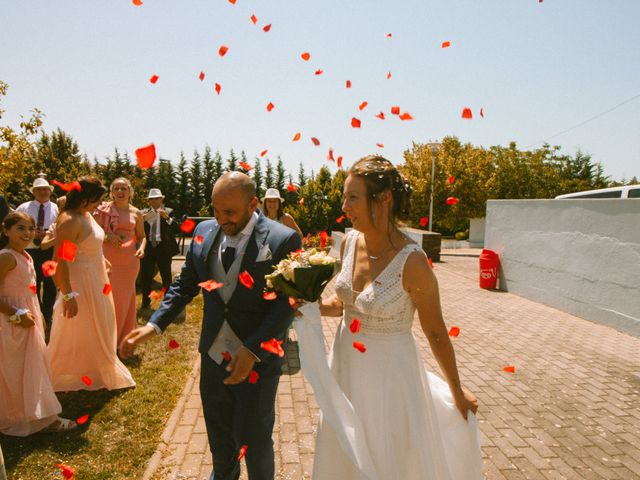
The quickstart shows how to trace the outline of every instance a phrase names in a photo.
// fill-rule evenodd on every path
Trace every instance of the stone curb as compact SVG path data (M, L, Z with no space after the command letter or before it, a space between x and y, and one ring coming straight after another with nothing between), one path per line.
M179 421L184 408L200 370L200 356L196 355L191 373L189 375L175 407L170 417L167 422L166 427L162 434L157 447L150 459L141 480L150 480L157 471L161 464L163 455L170 443L177 425Z

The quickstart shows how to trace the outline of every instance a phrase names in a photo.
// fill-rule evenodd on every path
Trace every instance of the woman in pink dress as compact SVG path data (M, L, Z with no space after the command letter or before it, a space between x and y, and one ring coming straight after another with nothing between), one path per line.
M6 435L26 436L44 429L52 431L66 431L76 427L76 423L59 417L61 406L56 397L51 381L51 375L44 336L44 321L35 292L36 275L32 259L25 249L35 235L35 224L33 218L24 213L14 212L5 216L0 244L0 432Z
M107 190L96 177L81 177L79 181L82 190L69 192L64 210L57 219L54 258L58 263L55 280L61 293L54 307L53 322L49 346L52 370L53 384L55 391L95 390L105 388L111 390L132 387L135 383L130 373L117 356L117 331L113 298L109 288L110 282L107 272L110 265L103 255L102 247L105 233L90 215L100 203Z
M130 204L133 194L133 187L128 179L121 177L113 181L111 185L111 194L113 201L104 203L98 207L93 216L105 232L105 239L103 247L104 255L113 267L109 274L116 313L118 346L123 338L137 326L136 305L136 290L135 285L140 266L140 260L144 255L146 240L144 229L144 220L139 210Z

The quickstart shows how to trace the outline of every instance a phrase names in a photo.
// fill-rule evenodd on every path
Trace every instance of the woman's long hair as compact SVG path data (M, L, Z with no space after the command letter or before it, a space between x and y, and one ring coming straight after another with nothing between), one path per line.
M107 191L100 179L94 176L86 176L78 178L78 181L81 187L80 191L73 190L66 194L66 202L63 211L67 211L74 210L81 207L85 204L99 201Z

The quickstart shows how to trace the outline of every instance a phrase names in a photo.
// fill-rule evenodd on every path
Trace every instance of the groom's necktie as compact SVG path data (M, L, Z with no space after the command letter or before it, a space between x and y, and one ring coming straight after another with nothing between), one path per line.
M236 249L233 247L227 246L222 254L221 258L223 266L226 272L228 272L235 259L235 255Z

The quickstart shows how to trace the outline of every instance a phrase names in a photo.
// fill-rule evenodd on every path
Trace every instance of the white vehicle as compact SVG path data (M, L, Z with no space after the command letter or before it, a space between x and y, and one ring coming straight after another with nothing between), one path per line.
M567 194L559 195L554 198L559 199L588 198L640 198L640 185L626 185L628 186L613 187L609 188L585 191Z

